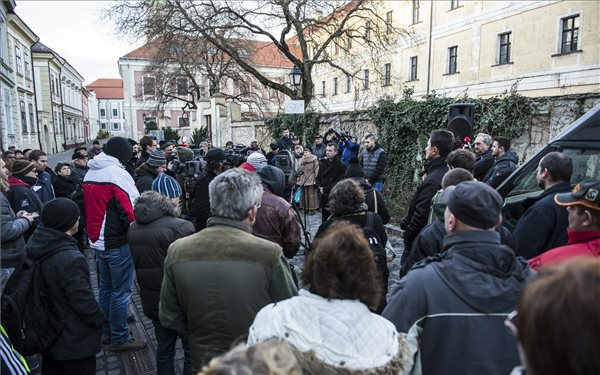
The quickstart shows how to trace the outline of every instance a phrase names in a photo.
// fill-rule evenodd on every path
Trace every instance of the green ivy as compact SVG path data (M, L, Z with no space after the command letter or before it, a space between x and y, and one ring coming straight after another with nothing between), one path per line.
M169 126L162 129L163 130L164 140L173 140L177 141L179 139L179 135L177 131L176 131Z
M204 140L208 137L208 131L207 127L202 127L198 128L194 128L190 139L190 144L197 145L198 145Z
M474 134L481 132L494 136L501 135L514 139L531 129L532 118L536 114L539 100L520 95L513 91L505 95L486 98L451 98L433 93L419 100L413 98L413 90L409 88L404 91L400 101L381 100L368 112L377 127L380 141L388 156L386 171L387 183L387 200L396 221L401 213L405 213L420 180L414 171L423 169L424 161L424 150L431 131L447 127L448 105L455 103L469 103L475 105Z
M297 133L301 138L304 144L309 145L314 143L314 139L319 133L319 122L320 114L316 112L307 112L301 115L287 114L280 114L264 122L272 139L277 140L281 137L282 131L287 128L293 131L296 126Z

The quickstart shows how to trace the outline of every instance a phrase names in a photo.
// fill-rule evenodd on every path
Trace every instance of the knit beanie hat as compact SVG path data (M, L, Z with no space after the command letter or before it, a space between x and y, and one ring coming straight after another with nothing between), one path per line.
M104 146L104 153L108 155L116 158L124 165L131 157L133 153L133 149L131 144L123 137L113 137L108 140Z
M266 158L262 153L258 152L254 152L247 157L247 160L248 164L252 165L255 169L259 169L259 168L268 164Z
M351 157L349 163L345 173L345 178L351 178L360 177L364 178L366 177L363 169L360 165L359 159L356 157Z
M152 183L152 190L170 198L180 197L182 194L182 189L177 180L172 177L165 174L166 173L162 173L157 176Z
M54 229L59 231L64 232L71 228L76 223L80 216L80 211L76 203L69 199L65 198L57 198L47 202L42 208L40 220L45 227Z
M151 152L147 161L146 162L149 166L156 167L162 166L167 164L167 162L164 151L156 150Z
M24 176L31 171L35 169L35 168L34 164L29 161L21 159L12 162L11 171L11 175L12 175L17 178L23 177Z

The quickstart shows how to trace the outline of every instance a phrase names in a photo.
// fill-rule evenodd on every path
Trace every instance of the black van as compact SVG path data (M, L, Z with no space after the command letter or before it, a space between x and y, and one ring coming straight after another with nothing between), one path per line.
M536 176L539 162L543 156L552 151L561 151L571 156L573 163L573 172L571 180L572 186L583 179L600 179L600 104L598 104L557 136L508 177L497 189L505 199L505 205L503 211L504 225L512 231L525 210L521 203L527 198L541 195L542 189L538 187Z

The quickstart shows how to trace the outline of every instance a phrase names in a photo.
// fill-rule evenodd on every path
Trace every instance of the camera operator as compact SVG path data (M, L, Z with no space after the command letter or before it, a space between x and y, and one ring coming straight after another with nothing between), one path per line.
M360 145L355 137L347 135L342 132L342 138L340 139L339 146L342 154L341 159L343 163L347 166L350 164L350 159L354 157L358 157L358 153Z
M279 151L279 146L275 143L271 143L270 146L270 151L266 155L267 161L269 165L276 166L275 157L278 155Z
M212 216L210 207L209 194L209 183L224 170L224 164L227 156L223 150L219 148L211 148L204 157L206 163L204 173L200 179L194 184L192 198L189 207L189 215L195 218L196 222L196 230L197 232L205 228L208 218Z
M182 218L188 218L189 212L189 205L193 196L193 188L197 179L201 176L199 176L201 169L201 160L197 159L194 153L190 148L182 147L178 147L175 155L173 162L169 170L173 175L182 188L183 192L180 198L181 214Z

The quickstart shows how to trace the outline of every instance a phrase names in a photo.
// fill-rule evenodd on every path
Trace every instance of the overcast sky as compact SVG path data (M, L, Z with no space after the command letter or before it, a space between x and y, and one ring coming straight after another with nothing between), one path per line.
M100 10L110 4L110 2L90 1L27 1L17 0L15 11L38 36L41 42L56 52L64 58L84 77L85 83L90 83L99 78L120 78L117 61L122 56L137 47L119 38L114 34L112 23L100 20Z

